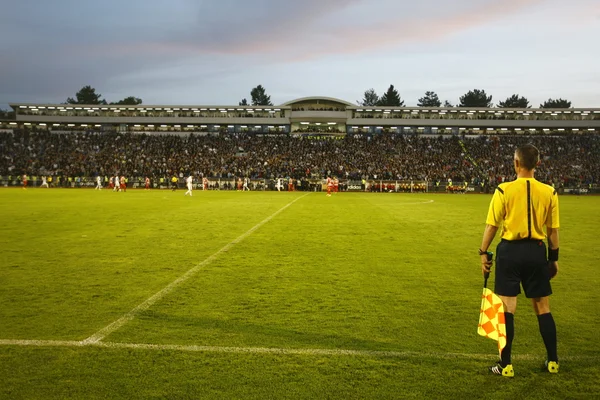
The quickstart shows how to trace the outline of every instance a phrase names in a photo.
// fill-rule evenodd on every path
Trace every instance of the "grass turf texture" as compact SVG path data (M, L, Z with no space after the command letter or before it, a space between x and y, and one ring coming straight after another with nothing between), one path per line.
M113 322L292 201L298 200L205 266L149 308L102 340L109 343L171 345L169 349L0 345L0 398L188 397L227 398L375 398L466 396L470 398L588 397L600 391L600 345L598 341L598 260L594 228L600 224L599 197L561 196L561 271L553 283L552 310L557 323L562 372L556 377L540 372L545 353L530 304L522 295L516 317L516 338L513 349L516 378L510 381L484 372L497 355L495 342L476 335L482 280L477 252L490 197L474 195L421 195L344 193L328 198L322 193L226 192L195 192L194 198L184 197L182 191L130 191L125 193L85 190L0 190L0 339L81 341ZM242 353L254 348L305 349L305 354ZM359 351L352 354L310 353L314 349ZM211 351L194 351L191 346L215 346ZM239 348L226 353L216 351L223 347Z

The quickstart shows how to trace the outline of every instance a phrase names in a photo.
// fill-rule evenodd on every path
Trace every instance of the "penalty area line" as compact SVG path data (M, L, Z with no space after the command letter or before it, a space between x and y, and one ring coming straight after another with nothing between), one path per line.
M203 267L209 264L217 258L221 254L228 251L230 248L239 243L269 221L300 199L308 195L308 192L302 196L300 196L281 208L271 215L251 228L247 231L195 266L174 281L118 319L87 338L83 340L83 344L88 344L100 342L107 336L117 330L137 316L141 312L146 310L159 301L169 293L193 276Z
M132 349L154 351L206 352L211 353L295 355L320 356L351 356L381 358L396 358L400 359L415 358L444 359L467 359L484 361L497 359L496 354L458 353L403 351L365 350L337 349L300 348L241 347L212 346L192 345L158 344L107 342L66 341L50 340L6 340L0 339L0 346L51 347L91 347L109 349ZM582 360L598 360L598 357L581 355L561 356L561 360L571 361ZM517 354L512 357L519 360L527 360L531 361L543 359L543 355L523 354Z

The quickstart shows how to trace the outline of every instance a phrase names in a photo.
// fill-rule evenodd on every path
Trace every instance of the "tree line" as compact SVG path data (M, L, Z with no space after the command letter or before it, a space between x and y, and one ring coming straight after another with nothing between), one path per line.
M136 105L142 104L142 99L134 96L129 96L117 102L108 102L90 86L85 86L75 94L75 98L67 97L66 104L93 104ZM390 85L386 92L379 96L375 90L371 88L365 91L362 100L356 101L359 106L377 106L404 107L405 103L394 85ZM479 107L490 108L494 107L492 95L488 95L483 89L472 89L460 97L456 107ZM242 106L273 106L270 96L262 85L258 85L250 91L250 102L244 97L238 104ZM418 99L417 107L455 107L449 100L442 102L434 91L426 91L423 97ZM514 94L504 100L498 102L495 106L501 108L532 108L530 102L526 97ZM540 108L570 108L572 102L561 98L555 99L551 98L540 104Z
M138 105L142 104L142 99L134 96L127 97L117 102L112 102L108 103L105 99L102 99L102 94L96 93L96 89L88 85L79 90L75 95L75 98L68 97L65 104L73 104L104 105ZM239 103L240 106L246 106L250 105L254 106L273 106L270 96L266 94L266 89L261 85L259 85L252 89L250 93L251 103L249 104L246 98L243 98Z
M116 102L108 102L88 84L75 93L75 98L68 97L63 104L112 105L142 105L142 99L134 96L129 96ZM372 88L365 91L362 100L356 101L359 106L377 106L404 107L405 104L394 85L390 85L387 91L381 96ZM490 108L494 107L492 96L480 89L473 89L461 96L456 107L478 107ZM239 102L239 106L273 106L271 96L267 95L266 90L261 84L250 90L250 104L245 97ZM442 102L434 91L426 91L423 97L418 99L417 107L455 107L449 100ZM514 94L504 100L497 103L496 108L531 108L530 102L526 97ZM570 108L572 102L561 98L555 99L551 98L540 104L539 108ZM14 119L14 111L0 109L0 119Z
M62 104L102 105L140 105L143 103L142 99L134 96L129 96L116 102L108 102L107 100L103 99L101 94L96 92L96 89L87 84L78 91L77 91L74 98L69 97ZM267 95L266 90L262 85L258 85L251 90L250 95L251 102L249 104L246 98L243 98L239 103L240 106L272 106L271 97ZM0 109L0 119L11 120L15 119L15 111Z
M399 92L391 84L387 91L380 97L373 88L365 90L363 99L356 102L361 106L381 106L404 107L404 102L401 98ZM485 90L477 89L473 89L461 96L456 107L479 107L490 108L494 107L491 94L488 96ZM442 103L437 94L432 91L426 91L423 97L419 98L417 105L419 107L455 107L452 103L446 100ZM503 101L498 102L496 107L503 108L531 108L531 104L527 98L518 94L514 94ZM561 98L557 99L550 98L541 104L539 108L570 108L572 102Z
M129 96L119 101L115 102L108 102L104 99L102 99L102 94L96 93L96 89L88 85L82 88L75 94L75 98L68 97L66 101L62 104L76 104L99 105L138 105L142 104L142 99L134 96Z

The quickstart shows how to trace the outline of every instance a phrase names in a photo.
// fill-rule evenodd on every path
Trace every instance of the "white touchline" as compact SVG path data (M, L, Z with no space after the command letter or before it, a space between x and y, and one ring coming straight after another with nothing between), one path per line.
M403 358L457 359L489 360L498 358L493 354L461 353L426 352L412 351L335 349L303 348L280 348L258 347L237 347L190 345L160 344L105 342L66 341L48 340L12 340L0 339L0 346L51 347L90 347L114 349L136 349L143 350L195 352L250 354L308 355L331 356L351 356L374 357ZM597 360L599 357L583 355L561 355L561 360ZM542 360L544 355L529 354L517 354L512 357L521 360Z
M243 240L263 225L300 199L308 195L308 193L295 199L277 211L219 250L189 270L183 275L130 311L118 319L81 342L84 344L96 343L102 340L107 336L117 330L137 316L141 312L146 310L160 300L174 289L194 275L203 267L213 261L222 253L227 251L233 246Z

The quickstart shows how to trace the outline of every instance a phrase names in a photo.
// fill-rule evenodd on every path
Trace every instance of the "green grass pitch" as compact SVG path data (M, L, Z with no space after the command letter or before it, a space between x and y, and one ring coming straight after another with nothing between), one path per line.
M115 398L209 398L221 399L312 398L320 399L455 398L590 398L600 393L600 318L598 289L600 260L596 232L600 222L600 197L561 196L561 269L554 283L551 307L557 323L561 372L551 376L540 368L546 355L530 303L521 294L515 320L516 336L513 346L515 379L490 376L485 369L497 358L496 342L476 335L482 283L478 253L490 196L464 195L340 193L329 198L323 193L223 192L195 192L193 197L184 197L184 192L131 190L125 193L87 190L2 189L0 197L0 398L14 399ZM80 344L102 331L98 342Z

